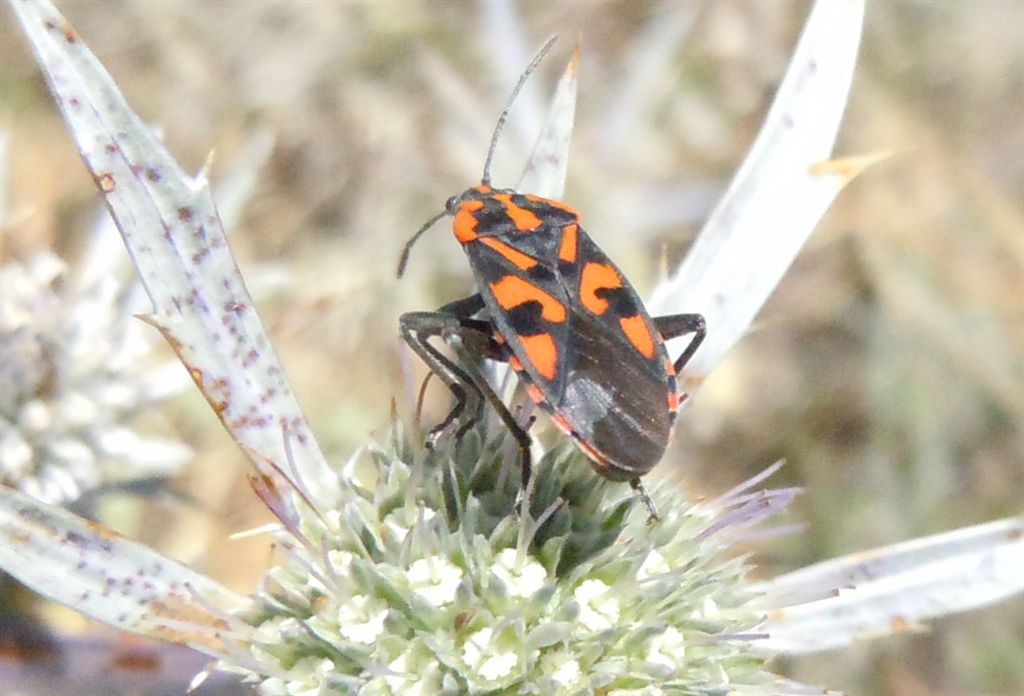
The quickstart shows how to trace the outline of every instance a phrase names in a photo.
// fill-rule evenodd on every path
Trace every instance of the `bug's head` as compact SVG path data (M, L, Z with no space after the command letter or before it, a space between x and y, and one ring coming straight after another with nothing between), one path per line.
M450 197L445 204L445 210L448 215L456 216L468 203L472 209L477 209L481 206L471 203L475 201L484 201L490 198L496 193L514 193L513 191L497 190L486 184L480 184L470 188L455 196Z
M397 278L402 277L409 258L412 247L419 238L445 216L455 217L456 233L457 238L460 221L462 225L468 224L465 218L474 210L478 210L483 205L474 203L474 201L482 201L493 194L493 190L489 185L481 184L470 188L455 196L450 197L446 202L444 210L434 216L423 225L406 243L401 254L397 271Z
M450 197L445 204L445 210L448 215L455 216L457 215L461 207L466 201L474 199L474 188L468 189L460 194Z

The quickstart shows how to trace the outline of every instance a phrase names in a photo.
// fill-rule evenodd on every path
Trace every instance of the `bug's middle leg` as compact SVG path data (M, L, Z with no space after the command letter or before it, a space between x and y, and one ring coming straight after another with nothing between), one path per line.
M675 373L677 378L702 343L706 335L706 323L703 316L699 314L678 314L653 317L655 327L666 341L688 334L694 334L692 339L674 364Z

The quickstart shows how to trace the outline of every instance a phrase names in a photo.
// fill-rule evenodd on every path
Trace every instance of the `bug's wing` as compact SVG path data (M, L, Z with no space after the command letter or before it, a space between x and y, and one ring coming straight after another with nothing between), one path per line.
M544 236L557 235L557 230L540 230L530 234L530 244L523 244L521 237L514 248L511 239L493 237L467 244L465 248L475 275L478 287L492 322L507 342L518 362L512 363L547 395L560 393L564 390L566 349L569 333L570 298L564 285L559 282L556 271L546 259Z
M601 458L607 460L601 472L613 478L632 478L646 473L661 459L670 436L675 413L670 404L675 395L675 378L662 340L636 292L619 270L580 228L577 233L575 263L559 265L561 282L571 300L565 354L563 358L565 374L561 393L549 395L552 407L567 420L584 449L601 465Z
M668 403L675 394L675 382L662 341L635 291L617 268L576 224L545 226L527 234L494 236L465 246L491 320L504 337L519 364L512 363L528 383L540 389L533 394L552 415L557 425L570 433L606 477L627 480L648 472L660 459L669 440L674 414Z

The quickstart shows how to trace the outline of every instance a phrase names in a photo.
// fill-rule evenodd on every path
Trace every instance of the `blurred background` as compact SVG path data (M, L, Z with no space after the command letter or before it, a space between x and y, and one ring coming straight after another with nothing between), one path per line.
M645 294L680 260L756 135L810 8L808 2L726 1L658 3L232 2L65 3L60 7L108 68L137 112L160 129L185 168L198 171L213 148L213 185L242 171L254 186L230 240L321 444L335 461L387 432L392 399L408 412L402 360L420 377L425 368L403 354L396 329L400 312L432 308L471 292L470 269L444 223L420 242L401 283L393 277L401 245L451 195L478 181L491 128L518 74L548 35L563 37L513 110L493 171L496 186L514 186L539 126L544 104L579 35L582 47L577 121L565 200L582 211L588 232ZM788 462L773 483L806 488L787 519L804 530L751 548L762 578L830 557L1022 512L1024 494L1024 5L1014 0L978 2L869 2L859 63L836 155L845 157L890 149L893 157L871 168L841 194L746 338L717 369L683 414L673 446L653 476L671 477L693 497L717 495L782 457ZM158 499L110 494L97 507L103 520L243 592L251 588L271 558L265 538L230 541L227 536L270 519L245 483L246 462L197 394L189 390L140 424L189 443L197 455ZM3 140L3 261L51 248L73 264L97 211L97 197L8 6L0 8L0 130ZM936 622L929 630L775 664L778 670L798 680L860 694L1012 694L1024 692L1024 602L1019 600ZM37 610L73 635L95 630L75 615L47 605ZM444 415L448 397L435 384L427 422Z

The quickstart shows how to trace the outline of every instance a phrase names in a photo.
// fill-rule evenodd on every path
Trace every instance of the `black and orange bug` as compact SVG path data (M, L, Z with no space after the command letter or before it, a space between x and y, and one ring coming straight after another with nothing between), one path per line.
M457 438L478 420L485 399L518 441L524 491L531 475L530 438L475 366L456 363L429 342L436 336L451 344L457 337L463 353L509 363L529 395L589 458L596 473L614 481L627 481L638 491L654 520L658 516L639 479L657 464L667 448L680 400L676 379L705 337L705 321L698 313L651 318L630 282L583 230L578 212L564 203L490 185L490 167L501 131L518 93L554 43L554 37L543 46L518 81L492 135L481 182L447 201L445 209L422 226L405 245L399 262L398 278L403 274L413 243L444 216L454 216L453 233L467 255L479 292L430 312L409 312L400 317L401 336L453 393L456 405L428 437L428 447L453 428ZM664 341L692 333L692 338L676 362L670 361Z

